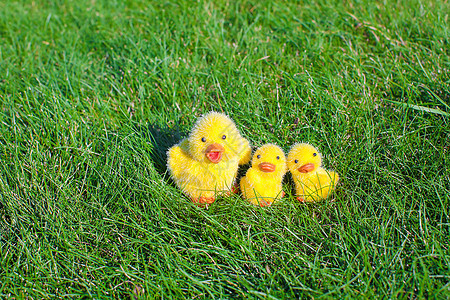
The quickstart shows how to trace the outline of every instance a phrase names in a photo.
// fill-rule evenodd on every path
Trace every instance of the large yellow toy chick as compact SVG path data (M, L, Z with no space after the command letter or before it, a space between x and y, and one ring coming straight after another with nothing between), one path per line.
M291 149L288 155L287 164L295 182L296 195L298 200L302 202L315 202L327 197L334 189L339 179L339 175L333 171L327 171L321 167L322 165L322 159L320 154L314 146L304 143L299 144L295 144Z
M272 144L267 144L257 149L252 159L252 166L241 180L240 185L241 191L244 197L254 205L269 206L276 200L284 196L284 192L282 190L282 180L284 175L287 171L286 160L285 154L281 148Z
M167 166L176 184L185 194L189 196L194 203L205 204L210 204L214 202L217 193L227 193L231 191L237 174L238 165L247 163L250 159L251 155L251 149L248 141L241 136L234 123L229 117L223 114L215 112L210 112L198 119L193 129L187 138L183 140L178 144L169 149Z

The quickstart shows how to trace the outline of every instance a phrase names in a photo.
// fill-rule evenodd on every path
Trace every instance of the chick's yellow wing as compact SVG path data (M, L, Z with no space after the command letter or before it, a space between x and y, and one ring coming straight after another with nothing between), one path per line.
M254 186L259 186L261 182L261 178L258 173L258 172L255 168L251 168L247 171L246 176L248 181Z
M260 181L260 179L253 168L252 168L247 171L247 172L245 176L241 179L240 187L244 197L245 198L247 199L256 197L256 191L258 188Z
M178 144L172 147L168 151L168 161L167 166L173 177L179 178L186 166L192 159L188 153L187 148L188 150L188 140L184 139Z
M316 173L311 176L303 183L302 194L306 196L306 201L317 201L321 199L326 198L334 189L339 179L339 177L337 173L333 171L330 172L323 169L319 169Z
M333 171L329 171L322 169L317 173L317 175L318 185L323 187L328 186L334 187L339 179L339 177L337 173Z

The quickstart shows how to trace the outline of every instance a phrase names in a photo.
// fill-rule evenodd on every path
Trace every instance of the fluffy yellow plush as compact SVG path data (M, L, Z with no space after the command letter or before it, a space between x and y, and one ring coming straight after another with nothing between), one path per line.
M251 149L248 141L242 137L233 121L229 117L224 114L215 112L210 112L198 119L189 136L178 144L169 149L167 166L176 184L185 194L189 196L194 203L209 204L214 202L217 193L226 193L231 191L236 177L239 164L245 164L250 160L251 154Z
M334 189L339 179L339 175L333 171L327 171L321 167L322 165L322 159L320 154L314 146L304 143L303 143L293 145L288 155L287 164L295 182L296 193L298 201L315 202L327 197Z
M247 171L246 175L241 179L240 186L243 197L255 205L266 206L270 206L275 200L284 196L284 192L282 190L282 180L284 175L287 171L286 160L285 154L281 148L273 144L266 144L256 150L255 154L253 155L251 168Z

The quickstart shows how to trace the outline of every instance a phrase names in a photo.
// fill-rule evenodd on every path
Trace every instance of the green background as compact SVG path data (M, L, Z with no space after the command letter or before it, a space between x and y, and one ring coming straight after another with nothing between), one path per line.
M304 298L450 298L450 182L449 161L450 105L449 1L140 1L4 1L0 2L0 218L1 238L0 263L0 296L18 298L252 298L277 299ZM220 198L208 210L194 206L175 186L166 171L166 150L188 134L197 117L210 110L227 113L235 122L243 135L256 147L269 142L278 144L287 152L292 144L304 141L316 145L324 156L324 167L338 171L342 179L334 195L320 204L306 205L294 200L290 176L286 176L286 196L281 204L268 208L253 207L238 196Z

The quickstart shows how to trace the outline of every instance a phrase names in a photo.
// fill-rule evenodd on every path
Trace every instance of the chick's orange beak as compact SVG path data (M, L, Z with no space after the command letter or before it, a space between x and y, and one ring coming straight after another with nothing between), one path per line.
M263 162L258 165L260 170L266 173L273 172L276 170L276 166L274 164L266 162Z
M223 146L217 143L215 143L208 146L205 152L206 157L213 163L215 163L215 164L220 162L222 158L222 156L225 150Z
M304 165L303 165L297 169L301 173L306 173L310 172L314 170L315 166L313 163L308 163Z

